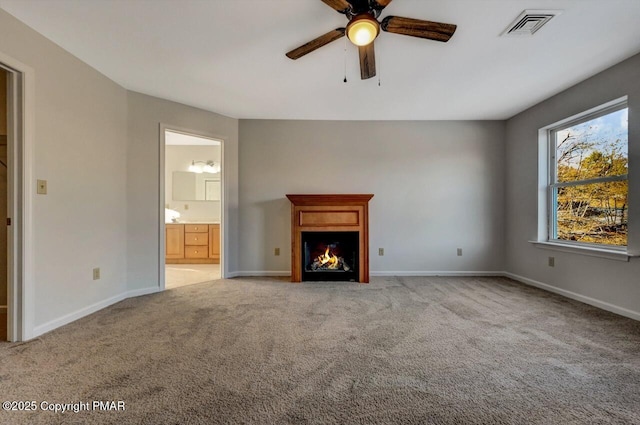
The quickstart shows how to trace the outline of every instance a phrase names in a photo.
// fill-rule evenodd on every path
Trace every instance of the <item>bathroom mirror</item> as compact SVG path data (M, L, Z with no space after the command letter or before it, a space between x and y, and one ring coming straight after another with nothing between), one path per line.
M219 201L221 191L220 174L184 172L182 171L174 171L172 175L172 187L173 185L172 196L174 201Z

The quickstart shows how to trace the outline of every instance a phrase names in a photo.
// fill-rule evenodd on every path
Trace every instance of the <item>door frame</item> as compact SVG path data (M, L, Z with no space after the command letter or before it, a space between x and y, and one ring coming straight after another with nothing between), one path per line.
M167 124L160 123L159 128L159 165L158 169L159 183L159 209L158 207L159 231L158 238L159 244L158 255L159 267L159 291L165 290L165 206L165 180L166 176L165 153L166 148L165 135L166 130L191 136L214 140L220 143L220 163L221 169L220 173L221 183L220 218L220 266L221 278L226 278L225 254L226 250L225 200L226 190L225 167L225 148L226 138L223 136L200 131Z
M34 249L33 239L34 165L35 116L35 71L30 67L0 51L0 66L8 72L7 169L7 216L12 222L7 229L7 340L12 341L23 341L34 338L35 312Z

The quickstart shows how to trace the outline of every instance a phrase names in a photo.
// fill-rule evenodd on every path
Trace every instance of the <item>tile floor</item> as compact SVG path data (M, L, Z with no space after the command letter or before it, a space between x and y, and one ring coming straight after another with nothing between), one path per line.
M209 281L221 279L220 264L171 264L165 266L165 288L169 289Z

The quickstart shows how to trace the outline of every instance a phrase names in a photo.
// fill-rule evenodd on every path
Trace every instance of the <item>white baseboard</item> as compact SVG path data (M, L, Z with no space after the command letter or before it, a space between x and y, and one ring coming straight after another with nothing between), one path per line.
M123 293L107 299L106 299L63 316L40 325L33 328L32 338L33 338L79 319L127 298L127 293Z
M573 292L518 275L508 272L503 272L503 276L507 277L525 284L532 286L570 298L599 308L608 311L636 320L640 321L640 312L628 309Z
M415 276L419 277L428 276L462 276L460 277L469 276L503 276L505 272L499 271L370 271L370 276L377 276L386 277L395 276L406 277Z
M34 338L59 327L63 326L88 315L98 311L125 299L153 293L160 291L158 287L149 287L126 292L109 298L78 310L38 326L33 329L32 337Z
M227 273L229 277L272 277L287 276L291 276L291 271L287 270L288 271L240 271L231 273Z
M125 298L129 298L141 296L150 294L160 292L160 290L159 286L153 286L155 287L151 287L133 290L127 292Z
M499 271L371 271L369 276L503 276L505 272ZM262 270L260 271L245 271L231 272L226 275L230 278L237 277L262 277L285 276L291 276L291 271L268 271Z

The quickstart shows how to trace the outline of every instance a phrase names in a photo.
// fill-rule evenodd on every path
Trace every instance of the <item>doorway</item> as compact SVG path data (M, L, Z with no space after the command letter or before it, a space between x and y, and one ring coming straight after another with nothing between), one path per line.
M223 226L223 140L187 131L167 127L161 129L162 138L161 149L161 227L160 231L161 239L161 289L168 289L220 279L223 274L221 261L223 256L221 238Z
M33 335L34 310L33 297L33 246L31 237L33 233L32 222L32 183L36 183L31 179L32 161L32 138L34 125L33 100L34 76L33 70L24 64L0 52L0 341L21 341L30 339Z
M8 120L8 73L0 66L0 341L6 341L8 337L8 249L7 227L2 223L7 222L8 186L8 161L7 148L8 130L7 126Z

